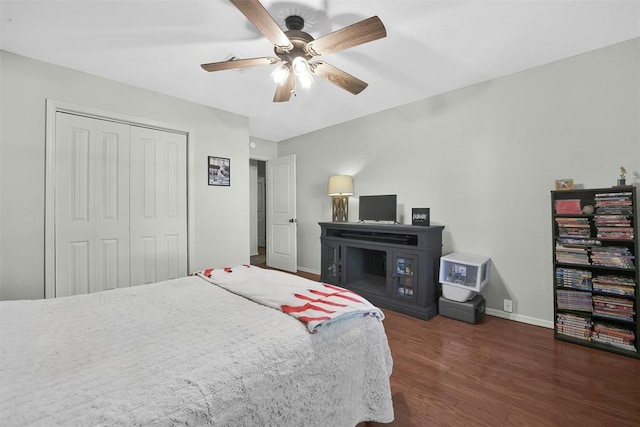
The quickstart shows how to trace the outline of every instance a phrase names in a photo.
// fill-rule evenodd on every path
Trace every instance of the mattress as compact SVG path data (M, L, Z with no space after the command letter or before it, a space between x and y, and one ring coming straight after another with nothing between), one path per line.
M382 321L373 317L357 317L330 324L319 333L311 334L300 321L277 310L261 305L209 283L196 275L160 283L56 299L0 302L0 426L94 425L105 426L162 426L173 425L258 426L353 426L362 421L392 422L393 414L389 378L392 368L392 359Z

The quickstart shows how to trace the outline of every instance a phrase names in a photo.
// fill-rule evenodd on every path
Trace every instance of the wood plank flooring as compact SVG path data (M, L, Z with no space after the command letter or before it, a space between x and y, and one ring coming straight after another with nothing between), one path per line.
M553 330L486 315L478 324L470 324L440 316L424 321L384 309L386 317L384 324L394 361L391 383L396 421L389 424L365 423L369 426L410 427L439 426L640 426L640 360L553 339ZM306 273L298 274L319 281L318 276Z
M552 330L486 315L479 323L474 325L439 316L425 322L386 310L384 323L394 361L391 383L396 420L388 426L397 427L478 425L495 426L507 425L536 426L640 426L640 360L556 340Z

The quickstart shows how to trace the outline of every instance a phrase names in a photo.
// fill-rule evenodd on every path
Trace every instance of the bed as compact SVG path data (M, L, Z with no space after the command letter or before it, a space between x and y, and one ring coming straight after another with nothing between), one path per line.
M210 270L191 276L154 284L54 299L0 302L0 426L96 425L105 426L159 425L272 426L354 426L362 421L392 422L393 414L389 378L392 368L392 359L380 315L361 315L341 316L310 327L311 323L235 292L227 286L215 284ZM320 285L315 282L285 273L243 265L262 289L272 282L293 280L302 287Z

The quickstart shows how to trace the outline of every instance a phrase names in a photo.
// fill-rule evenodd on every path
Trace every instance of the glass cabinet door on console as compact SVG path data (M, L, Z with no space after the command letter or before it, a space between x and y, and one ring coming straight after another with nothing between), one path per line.
M322 281L332 284L339 285L341 284L341 268L340 245L335 243L329 243L322 246L322 263L323 269L321 277Z
M408 301L414 301L417 299L418 291L417 282L418 284L418 259L416 255L398 254L393 256L392 287L392 297L404 299Z

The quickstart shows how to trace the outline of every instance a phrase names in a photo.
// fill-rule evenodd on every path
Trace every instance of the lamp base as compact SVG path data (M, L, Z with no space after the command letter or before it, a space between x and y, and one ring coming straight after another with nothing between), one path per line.
M348 196L334 196L333 198L332 221L335 222L348 222Z

